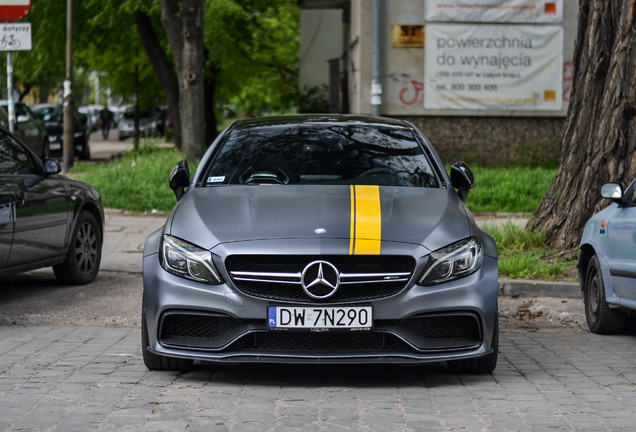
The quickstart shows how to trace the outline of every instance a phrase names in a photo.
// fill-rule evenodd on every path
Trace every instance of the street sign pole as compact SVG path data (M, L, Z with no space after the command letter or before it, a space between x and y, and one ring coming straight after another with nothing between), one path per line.
M64 117L63 122L63 172L68 173L73 166L74 158L74 112L73 80L72 59L73 47L72 43L73 25L73 0L67 0L67 15L66 46L66 75L64 83L63 96Z
M7 50L7 89L8 111L8 126L10 131L14 132L16 120L15 111L15 107L13 99L13 88L12 75L13 71L12 62L12 50L31 50L31 28L29 23L22 23L16 26L10 25L3 25L1 30L2 36L0 43L0 50ZM0 0L0 21L7 22L13 22L19 20L27 14L31 6L32 0Z
M7 99L8 103L8 121L9 131L13 133L14 132L16 116L15 118L15 108L13 98L13 90L12 75L13 71L12 64L12 52L8 50L7 55L7 91L8 95Z

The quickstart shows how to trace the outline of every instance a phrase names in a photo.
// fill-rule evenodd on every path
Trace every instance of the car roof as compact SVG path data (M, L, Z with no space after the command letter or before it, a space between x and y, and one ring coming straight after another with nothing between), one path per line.
M410 128L410 125L402 120L364 115L332 114L297 114L290 115L259 117L250 119L240 120L234 124L233 129L237 130L254 128L255 127L286 127L296 125L301 126L316 126L320 125L341 126L351 126L355 125L360 126L391 127L399 129Z
M32 106L31 108L33 109L37 109L55 107L59 107L63 106L61 104L51 103L43 103L41 104L37 104Z

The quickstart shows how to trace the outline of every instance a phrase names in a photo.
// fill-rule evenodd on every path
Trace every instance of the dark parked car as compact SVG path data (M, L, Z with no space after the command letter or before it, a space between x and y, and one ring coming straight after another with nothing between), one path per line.
M44 159L48 157L50 152L47 129L41 119L37 117L27 105L18 102L14 104L16 119L14 126L14 134L34 152L40 157ZM0 103L0 124L8 129L9 125L7 112L8 106L5 100Z
M61 170L59 163L53 159L41 160L14 136L0 127L0 277L44 267L52 266L57 278L65 283L84 284L91 282L97 275L101 259L103 232L103 211L99 192L89 185L58 175Z
M613 203L590 218L585 227L581 240L578 266L580 283L584 299L586 318L589 329L593 332L602 334L621 333L630 317L636 313L636 179L624 190L620 184L610 183L601 186L601 197L614 201Z
M42 120L48 132L51 153L61 154L63 149L64 115L63 106L58 104L37 104L32 109L36 116ZM75 153L80 159L85 160L90 160L90 153L89 138L90 134L86 115L76 111L74 121L74 141Z
M188 369L196 359L208 362L353 363L398 363L413 364L444 361L456 372L489 372L496 368L498 340L497 292L498 262L495 240L477 227L464 202L473 183L472 171L460 161L452 166L450 178L430 143L414 125L403 121L361 116L314 115L273 117L235 122L219 135L203 157L192 181L185 161L177 164L169 177L178 200L164 227L148 237L145 245L143 268L142 353L148 369Z

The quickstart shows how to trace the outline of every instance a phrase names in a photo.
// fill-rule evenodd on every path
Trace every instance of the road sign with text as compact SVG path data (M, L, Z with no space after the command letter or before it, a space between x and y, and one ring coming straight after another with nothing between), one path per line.
M0 51L24 51L32 49L31 28L31 23L20 22L18 23L0 23Z

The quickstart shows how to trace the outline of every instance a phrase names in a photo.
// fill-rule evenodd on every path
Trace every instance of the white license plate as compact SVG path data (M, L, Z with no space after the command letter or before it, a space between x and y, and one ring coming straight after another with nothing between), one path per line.
M323 306L309 307L269 306L267 314L267 324L269 329L302 329L311 330L330 329L369 330L373 327L372 306L343 307L327 307Z
M49 149L52 150L60 150L62 148L62 144L60 143L50 143L49 145Z

